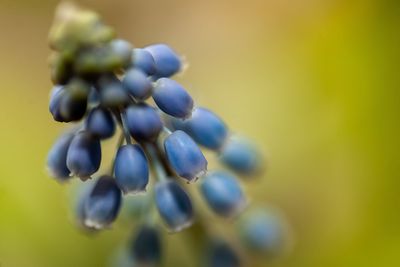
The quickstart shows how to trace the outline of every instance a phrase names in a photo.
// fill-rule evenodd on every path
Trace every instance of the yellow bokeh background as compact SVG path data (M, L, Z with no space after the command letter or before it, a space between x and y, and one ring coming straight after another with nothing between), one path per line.
M253 138L268 155L268 171L264 178L246 183L253 202L270 202L285 212L295 234L295 243L292 253L271 263L259 259L256 266L308 267L313 266L399 266L400 236L400 119L400 3L396 1L364 0L304 0L190 1L84 0L77 3L97 11L116 29L119 35L139 47L156 42L166 42L186 57L189 65L185 73L177 78L195 98L198 104L212 109L222 116L232 129ZM0 267L36 267L107 266L108 255L128 237L129 231L119 227L95 237L87 237L75 229L70 217L69 186L61 186L47 176L44 166L48 149L64 126L53 121L48 111L48 94L51 87L47 62L48 53L47 34L58 1L2 0L0 6ZM169 266L174 266L174 257L183 259L180 266L195 266L194 261L183 257L185 246L169 246Z

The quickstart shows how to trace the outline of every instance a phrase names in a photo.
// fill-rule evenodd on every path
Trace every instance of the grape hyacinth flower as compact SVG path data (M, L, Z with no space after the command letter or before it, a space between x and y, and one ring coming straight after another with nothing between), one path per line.
M216 213L221 216L226 217L232 217L236 215L243 209L245 205L245 201L244 194L236 178L228 173L220 171L216 172L208 173L205 178L201 182L200 188L203 196L206 201L211 209Z
M95 12L80 9L73 5L64 3L59 8L49 35L50 47L53 51L50 57L51 79L54 84L50 97L49 110L55 122L74 123L74 127L60 137L49 151L47 163L50 176L59 181L69 181L77 177L88 186L81 194L77 209L77 218L80 225L85 228L99 230L110 227L117 219L124 201L136 201L135 195L139 193L148 195L145 202L135 216L141 225L136 234L129 253L134 263L140 266L159 266L163 249L159 227L160 220L173 233L195 224L213 227L199 207L193 187L197 187L210 210L222 217L236 217L244 209L247 198L237 178L227 171L234 171L239 177L260 174L263 161L257 147L238 137L216 113L204 107L198 107L184 85L173 80L173 75L179 72L183 65L180 55L166 44L155 44L142 48L134 47L130 42L116 37L113 29L105 24ZM212 247L210 259L207 266L242 266L239 257L227 243L219 243ZM203 147L214 153L222 164L221 169L207 173L208 160L203 152ZM108 150L102 147L110 143L108 139L118 139L111 157L102 157ZM267 236L257 224L246 231L250 241L251 231L260 232L262 236ZM209 239L214 238L204 230L201 235ZM104 161L108 158L113 158L109 163Z

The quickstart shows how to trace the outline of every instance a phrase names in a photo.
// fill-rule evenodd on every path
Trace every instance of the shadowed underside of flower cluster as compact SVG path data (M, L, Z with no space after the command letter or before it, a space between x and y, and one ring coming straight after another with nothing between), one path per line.
M141 193L149 195L141 212L142 222L129 246L129 258L139 266L157 266L162 260L162 233L155 212L170 232L177 232L190 226L195 220L202 221L203 229L207 228L207 222L196 207L192 188L196 188L212 212L222 218L235 218L246 206L246 198L237 176L248 177L260 174L262 170L262 157L254 145L248 140L233 133L219 116L210 110L196 104L184 86L170 78L182 69L182 61L178 53L166 44L155 44L135 49L129 42L115 37L114 30L103 22L96 13L66 3L58 8L53 26L50 31L49 40L52 51L50 58L51 78L54 84L50 97L49 109L55 121L74 124L65 133L61 135L50 150L47 164L50 175L59 181L64 182L77 177L84 182L77 206L77 217L80 225L86 229L96 231L109 227L117 218L126 196ZM283 235L278 222L273 223L260 213L245 219L241 237L254 249L273 251L280 244ZM241 258L226 240L210 236L211 244L208 248L206 266L241 266ZM102 162L102 141L115 137L119 140L112 162ZM224 169L207 171L207 160L202 150L213 150ZM99 173L100 165L108 167L108 171Z

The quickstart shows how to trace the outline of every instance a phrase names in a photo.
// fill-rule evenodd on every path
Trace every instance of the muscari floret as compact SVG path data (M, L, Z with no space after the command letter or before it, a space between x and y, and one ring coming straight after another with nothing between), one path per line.
M81 131L76 134L72 140L69 146L66 159L66 165L73 175L79 177L83 180L87 179L99 169L101 160L101 151L100 140L96 137L86 131Z
M155 108L151 106L144 103L138 104L133 104L128 107L125 111L126 116L125 119L126 126L129 132L134 139L140 142L146 141L149 142L154 142L157 138L163 127L163 123L158 113Z
M99 178L96 182L92 189L88 193L88 195L84 197L82 215L84 220L84 225L90 228L99 229L109 226L116 218L118 214L121 204L121 192L115 182L114 178L110 176L104 175Z
M155 64L155 70L154 77L158 78L165 77L169 77L175 74L181 70L182 64L181 60L174 50L166 44L155 44L145 47L144 49L149 52L152 56L154 60Z
M206 173L207 167L207 161L202 152L195 142L184 132L179 130L174 132L167 137L164 142L164 146L167 159L172 169L181 177L189 181L189 182L196 181L200 177Z
M140 225L139 228L130 244L130 253L136 266L157 266L161 263L162 251L162 246L161 233L157 226L148 224Z
M151 82L147 75L141 70L137 68L134 68L130 69L126 72L122 81L124 87L128 92L131 96L132 96L137 100L145 100L151 96L153 87Z
M99 137L100 139L104 139L109 138L113 136L115 132L115 123L111 113L106 109L98 107L93 109L92 109L87 117L85 122L85 126L86 130L95 136Z
M225 241L220 239L216 239L211 242L208 247L208 254L206 258L205 267L238 267L242 266L241 260L238 254L235 250L229 243Z
M148 166L147 159L142 149L139 145L135 144L127 144L119 148L115 159L114 168L114 173L116 181L120 189L125 193L136 193L145 191L147 185L149 180L149 170Z
M156 71L156 67L154 59L151 53L141 48L134 48L132 52L132 62L131 66L137 69L139 69L148 75L154 75Z
M67 166L66 161L68 150L71 142L74 136L74 133L65 133L57 139L50 150L48 154L47 163L49 174L56 179L60 181L65 181L72 177L70 171Z
M171 180L161 181L155 185L155 201L159 214L170 230L174 232L179 231L188 227L192 224L194 217L194 213L191 201L188 195L182 187L174 180L170 179Z
M232 217L238 214L245 206L246 202L244 194L239 184L237 179L232 175L226 172L220 171L215 171L207 174L200 182L200 189L204 199L205 199L211 209L217 214L224 217Z
M169 115L180 118L187 118L191 116L192 111L194 103L192 98L182 86L175 81L171 79L167 78L160 78L155 84L152 97L159 108L164 112Z

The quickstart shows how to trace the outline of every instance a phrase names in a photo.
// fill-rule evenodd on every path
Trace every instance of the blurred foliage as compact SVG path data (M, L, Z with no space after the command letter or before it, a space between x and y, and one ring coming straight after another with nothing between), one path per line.
M103 14L105 21L119 31L116 33L138 46L160 41L169 43L187 57L190 66L180 81L187 86L201 105L210 107L223 117L231 127L253 137L269 155L268 172L265 178L249 183L248 190L254 200L270 202L284 210L296 231L296 243L293 253L282 259L267 263L260 259L258 266L397 266L400 247L400 181L398 172L400 141L399 111L400 99L398 65L400 61L400 5L398 1L361 0L289 1L267 0L225 1L102 1L87 0L78 2ZM58 266L104 266L113 250L126 240L132 226L121 224L98 236L86 237L75 229L69 216L70 204L67 199L71 186L60 186L47 176L44 167L47 150L63 127L53 122L47 108L48 95L51 85L47 63L48 48L47 35L57 1L22 1L2 0L0 4L0 21L2 36L0 43L1 73L0 152L0 265L9 267ZM193 262L182 238L173 234L169 239L167 266L192 266Z

